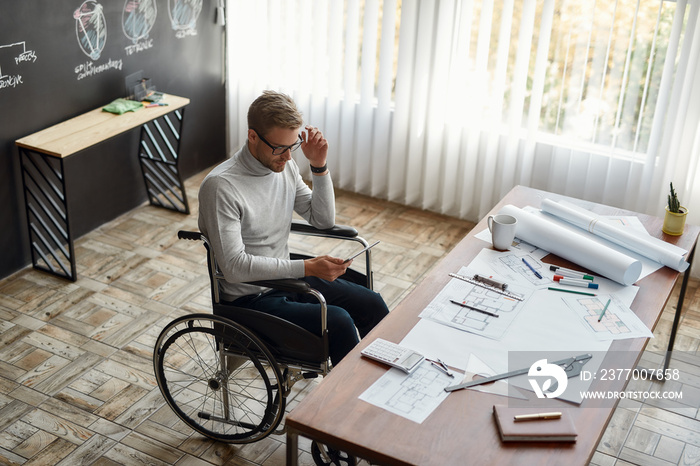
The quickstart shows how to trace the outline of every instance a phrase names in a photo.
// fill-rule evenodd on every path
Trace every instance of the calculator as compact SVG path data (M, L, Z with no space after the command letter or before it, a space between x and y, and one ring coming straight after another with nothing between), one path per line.
M424 359L424 356L410 349L377 337L373 342L361 351L361 355L399 369L409 374L418 367Z

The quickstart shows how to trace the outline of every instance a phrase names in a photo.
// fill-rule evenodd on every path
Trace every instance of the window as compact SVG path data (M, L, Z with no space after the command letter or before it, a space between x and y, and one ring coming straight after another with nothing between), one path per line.
M514 106L522 109L521 120L524 127L530 112L539 112L538 129L546 134L566 137L569 143L591 143L624 151L645 152L648 146L667 55L679 56L688 12L682 17L683 23L678 41L672 41L673 23L678 3L671 1L620 0L609 2L582 0L554 1L514 1L508 8L508 2L487 2L438 2L438 8L450 8L449 24L437 26L451 28L454 68L463 72L463 85L474 90L466 93L463 104L468 107L476 100L482 103L482 114L491 115L499 111L493 104L500 103L499 120L506 122ZM382 21L385 2L360 2L358 19L357 62L357 100L362 87L363 38L370 37L378 43L368 45L375 50L374 89L378 86L381 51L391 50L391 77L392 99L396 80L402 1L387 3L386 7L395 8L396 21L393 47L381 49ZM363 22L370 4L379 12L379 22ZM366 36L364 26L377 28L377 33ZM538 59L547 61L543 69L537 70ZM672 67L665 70L674 74L678 62L677 57ZM499 80L499 66L505 67L505 75ZM417 36L416 40L429 40L433 38ZM436 54L447 52L436 49Z
M308 121L315 121L336 146L328 161L337 187L474 220L478 219L517 183L593 201L655 214L671 178L679 189L691 188L697 164L697 114L691 101L700 91L697 23L700 18L700 0L505 0L498 2L487 0L269 0L262 2L229 0L227 27L229 117L233 146L245 140L245 110L262 89L271 88L293 95Z

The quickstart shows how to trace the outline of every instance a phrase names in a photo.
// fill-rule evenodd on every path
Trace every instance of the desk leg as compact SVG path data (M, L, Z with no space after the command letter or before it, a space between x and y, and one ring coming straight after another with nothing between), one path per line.
M182 213L189 214L189 207L185 190L179 171L179 154L184 115L184 108L181 108L142 125L139 146L139 158L145 185L151 205L157 206Z
M291 429L287 427L286 438L286 462L287 466L297 466L298 462L298 434Z
M684 273L684 275L681 287L670 336L664 364L664 373L669 367L676 335L679 324L681 314L688 282L691 270L696 247L694 245L688 259L690 265Z
M73 281L77 280L73 241L70 230L63 159L19 147L20 159L24 192L26 215L33 266L38 269Z

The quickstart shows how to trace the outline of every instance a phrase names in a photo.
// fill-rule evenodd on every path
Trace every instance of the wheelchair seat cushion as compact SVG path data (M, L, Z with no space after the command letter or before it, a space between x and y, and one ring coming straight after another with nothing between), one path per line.
M260 338L279 361L296 361L314 364L319 364L325 361L324 343L320 335L315 335L293 323L275 316L259 311L226 304L213 304L214 314L231 320L247 328Z

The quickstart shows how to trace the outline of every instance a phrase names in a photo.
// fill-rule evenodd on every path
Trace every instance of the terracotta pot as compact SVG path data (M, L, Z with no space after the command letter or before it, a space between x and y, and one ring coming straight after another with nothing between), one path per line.
M662 230L664 233L675 236L679 236L683 234L687 213L687 209L682 206L680 207L681 213L670 212L667 205L663 226Z

